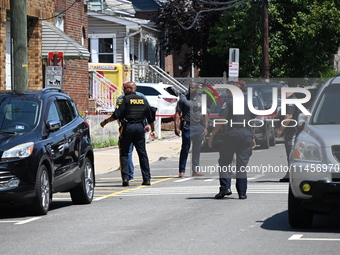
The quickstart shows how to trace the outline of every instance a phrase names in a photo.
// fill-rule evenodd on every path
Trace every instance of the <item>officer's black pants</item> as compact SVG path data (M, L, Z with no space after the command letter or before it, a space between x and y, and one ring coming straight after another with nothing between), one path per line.
M236 188L239 195L245 195L247 188L247 165L252 154L252 133L248 130L230 130L223 138L223 144L220 149L219 165L220 167L220 190L224 191L231 188L231 172L236 169ZM234 154L236 154L236 167L232 168L230 164L231 164L233 160Z
M130 146L132 143L136 149L139 158L139 162L143 177L143 181L149 181L151 177L148 156L146 151L144 125L141 123L129 123L121 129L121 133L119 138L120 158L121 169L122 179L129 179L129 166L128 157Z
M295 131L291 130L289 130L287 129L292 127L287 127L285 130L284 137L284 141L286 153L288 165L290 161L290 155L292 152L293 147L295 142L296 135Z

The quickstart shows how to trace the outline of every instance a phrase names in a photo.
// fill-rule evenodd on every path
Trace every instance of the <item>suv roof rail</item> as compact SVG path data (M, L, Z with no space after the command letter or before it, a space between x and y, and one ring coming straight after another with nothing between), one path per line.
M56 91L61 93L65 93L64 92L62 89L55 87L48 87L44 88L37 93L37 97L39 98L44 94L48 92L56 92Z

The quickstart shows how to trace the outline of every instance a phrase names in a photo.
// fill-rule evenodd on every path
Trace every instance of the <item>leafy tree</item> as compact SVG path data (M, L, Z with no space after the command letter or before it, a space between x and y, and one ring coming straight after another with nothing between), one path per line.
M214 8L205 1L172 0L163 6L158 20L168 34L164 44L167 55L173 51L181 51L184 44L193 49L191 53L187 55L187 66L189 67L192 62L201 69L200 76L221 76L228 68L229 48L240 48L240 77L261 77L262 53L262 0L245 1L244 3L224 11L206 12L199 15L195 24L191 29L185 29L192 25L197 13L201 10ZM269 14L269 49L270 77L320 77L329 75L333 69L333 57L340 44L340 0L268 0Z
M333 69L333 57L337 50L340 44L339 36L340 22L339 1L292 0L281 1L279 0L271 0L269 3L269 38L270 46L269 50L270 64L270 77L317 77L325 75ZM219 23L215 27L211 29L210 39L216 41L216 46L209 49L213 54L218 55L229 48L234 47L240 48L240 76L245 77L255 77L260 76L262 41L261 27L262 17L258 10L261 8L260 1L254 2L242 11L236 8L221 16Z
M225 70L228 70L229 52L230 48L240 48L240 69L239 71L240 77L261 77L262 45L262 36L261 32L262 26L260 4L256 2L250 3L249 2L244 5L238 6L223 13L217 23L210 30L210 38L209 36L210 46L208 49L208 53L215 58L223 58Z
M165 37L162 43L162 47L166 55L168 55L174 52L178 53L184 50L186 51L186 61L183 65L184 69L190 68L192 63L198 67L202 67L209 58L205 57L209 39L209 29L219 18L221 11L210 11L212 6L206 4L202 1L172 0L163 4L156 22L161 26L161 30L165 32ZM197 14L202 10L210 10L200 15Z
M282 25L288 39L289 44L287 44L286 71L287 75L298 77L315 77L322 76L322 73L326 73L333 69L333 58L340 44L340 13L339 9L340 5L340 1L298 1L291 1L293 5L286 8L286 12L294 13L296 15L290 15L290 20L285 21Z

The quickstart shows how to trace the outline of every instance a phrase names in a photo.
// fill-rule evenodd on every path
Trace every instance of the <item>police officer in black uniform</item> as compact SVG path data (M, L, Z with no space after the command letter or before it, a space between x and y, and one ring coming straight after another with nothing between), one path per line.
M99 124L103 127L108 123L115 120L119 120L122 126L120 130L119 144L120 152L120 161L123 186L129 186L129 176L128 155L131 144L133 144L138 154L140 166L142 171L143 181L142 185L150 185L150 181L151 177L148 157L145 145L145 118L151 127L151 132L150 137L153 139L156 135L154 125L154 118L148 103L143 97L139 96L135 93L136 89L136 84L132 82L126 82L123 87L125 96L117 103L115 112L109 118L104 120Z
M216 199L220 199L227 195L231 195L231 171L232 173L231 165L235 153L236 155L236 188L240 199L246 199L247 197L246 193L247 189L247 176L246 167L252 154L252 149L256 146L252 127L248 127L248 121L254 118L253 114L249 110L247 104L247 95L244 93L244 115L233 115L233 98L231 92L223 103L220 115L220 119L227 120L227 130L223 137L223 143L225 146L221 146L220 151L219 163L220 169L220 192L215 197ZM208 146L211 146L215 135L219 131L223 124L217 124L212 131ZM245 82L236 82L233 84L244 91L245 87Z

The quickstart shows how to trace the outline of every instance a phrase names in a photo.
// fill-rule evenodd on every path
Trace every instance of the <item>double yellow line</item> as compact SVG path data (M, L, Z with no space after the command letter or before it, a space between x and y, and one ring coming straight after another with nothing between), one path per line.
M137 190L143 188L150 187L148 186L143 185L139 186L118 191L105 195L99 197L93 200L97 201L110 197L114 196L127 192L134 190ZM178 177L164 177L164 179L162 179L151 182L151 186L152 185L162 182L167 181ZM158 176L154 178L158 178L162 176Z

